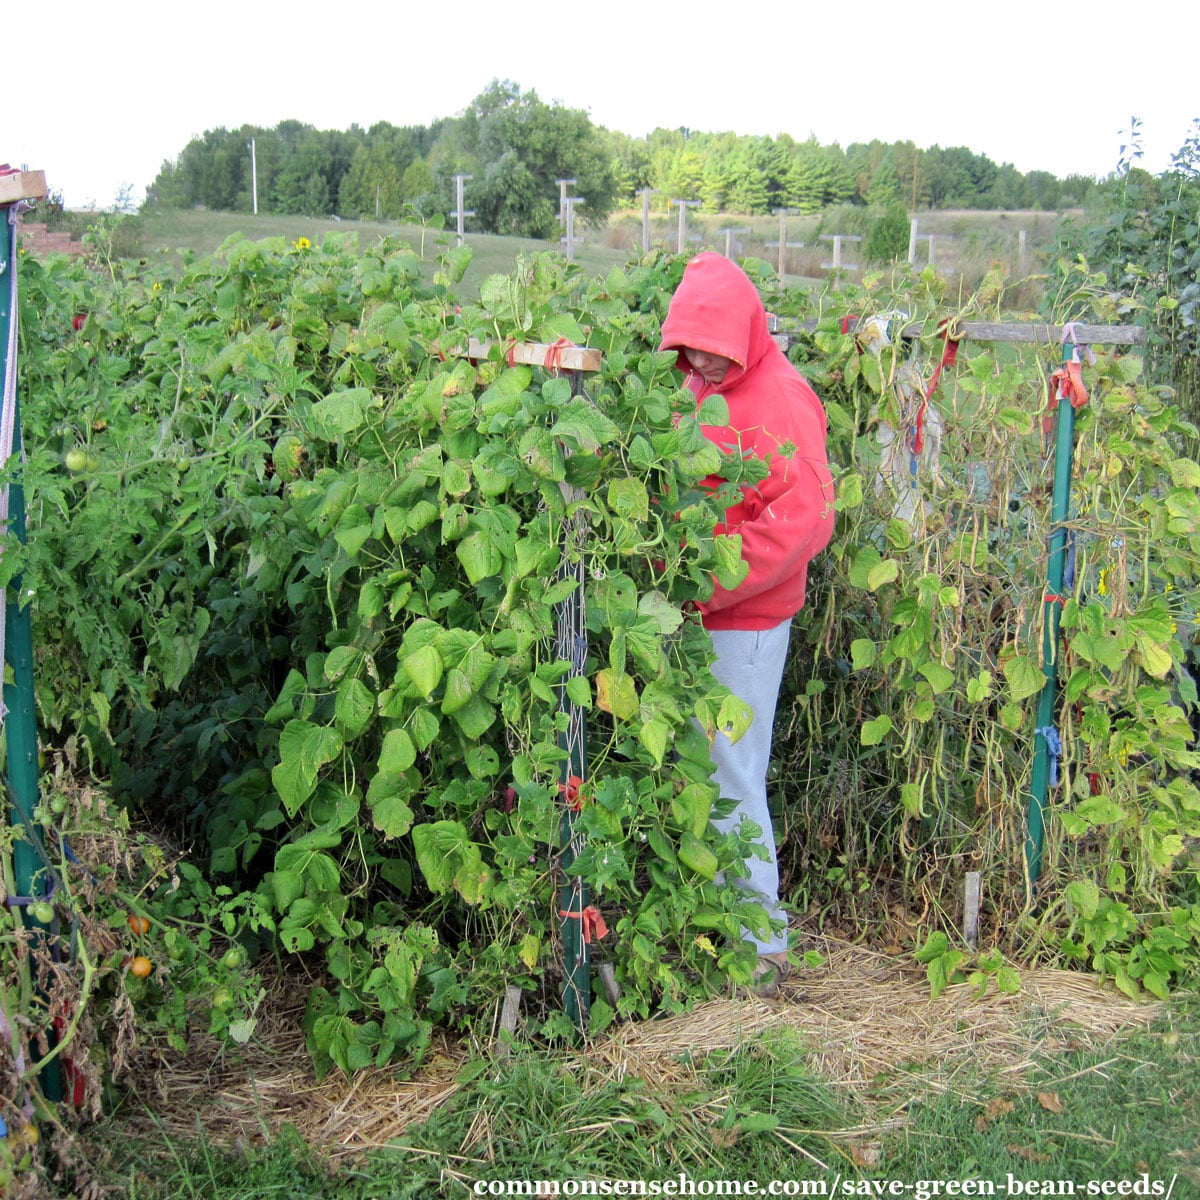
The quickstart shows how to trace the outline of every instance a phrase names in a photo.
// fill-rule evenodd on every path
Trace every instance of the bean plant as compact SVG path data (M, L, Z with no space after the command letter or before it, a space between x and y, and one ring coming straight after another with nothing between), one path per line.
M712 535L728 496L761 478L762 464L722 455L701 432L725 416L720 399L697 412L657 334L684 260L655 252L597 279L551 254L523 260L468 298L456 291L470 248L446 249L432 283L406 244L331 236L322 243L235 240L182 268L114 261L104 275L61 260L26 265L21 338L31 526L28 548L2 560L33 582L39 713L48 744L187 860L149 899L164 920L210 921L310 981L305 1027L317 1066L349 1069L421 1054L436 1024L489 1031L505 986L520 986L536 1032L565 1037L557 887L567 871L587 878L596 910L591 957L612 963L620 999L595 996L589 1029L682 1006L748 980L754 961L738 931L765 928L766 913L734 885L755 831L715 832L709 737L753 718L710 674L711 645L693 610L716 580L731 587L745 571L737 538ZM964 343L932 399L941 421L940 453L900 480L883 470L885 434L912 423L913 378L928 379L948 319L1003 313L1001 276L952 312L933 274L871 277L862 288L823 296L778 291L765 264L748 263L770 306L793 331L790 353L827 402L839 522L793 636L772 769L784 879L797 922L900 943L926 962L934 985L1018 986L1010 962L1075 960L1133 990L1163 994L1193 969L1200 932L1194 856L1200 809L1189 720L1197 699L1185 657L1193 623L1198 467L1179 450L1189 430L1163 391L1144 384L1138 356L1098 349L1090 404L1079 413L1071 530L1074 569L1062 612L1059 778L1051 797L1047 862L1032 896L1022 866L1049 525L1046 359L1036 351ZM600 370L579 375L509 361L515 343L565 341L600 350ZM964 870L984 874L984 942L975 958L958 935ZM842 328L845 314L902 311L916 338L873 340ZM556 615L582 600L585 671L572 679ZM564 735L571 711L585 715L588 771L569 779ZM568 806L586 849L567 866L559 837Z

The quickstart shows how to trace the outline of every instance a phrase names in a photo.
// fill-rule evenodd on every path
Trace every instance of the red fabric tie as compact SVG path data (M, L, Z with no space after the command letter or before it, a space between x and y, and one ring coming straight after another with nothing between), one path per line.
M597 907L593 905L588 905L582 911L572 910L559 910L560 917L581 920L583 941L586 945L591 943L593 935L598 939L604 938L608 932L608 927L602 915Z
M942 356L930 379L915 418L915 425L910 444L913 455L918 455L922 452L924 444L923 432L925 411L945 368L955 363L960 339L953 338L950 324L944 321L939 329L944 339L944 347Z
M1082 377L1082 363L1076 359L1066 363L1050 376L1046 414L1043 421L1043 431L1048 434L1051 430L1052 424L1050 416L1056 409L1060 396L1068 401L1077 410L1088 402L1089 396Z

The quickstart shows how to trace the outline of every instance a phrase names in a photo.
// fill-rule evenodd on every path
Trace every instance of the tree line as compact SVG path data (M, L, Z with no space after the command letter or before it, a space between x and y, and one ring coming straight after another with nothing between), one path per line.
M759 215L784 207L806 213L842 203L887 207L1051 210L1081 204L1096 181L1076 174L1061 180L1045 170L1022 173L963 147L918 147L910 141L820 145L817 140L659 129L643 138L595 126L584 111L547 103L511 82L495 80L458 115L423 126L374 125L333 132L289 119L270 129L247 125L210 130L189 142L175 160L165 162L147 192L147 205L250 212L256 199L259 212L387 220L424 219L454 211L457 176L465 176L464 204L473 214L469 227L485 232L537 238L554 237L559 224L560 180L570 180L570 191L584 200L580 218L601 225L615 208L633 206L646 188L660 210L672 199L699 200L703 211Z

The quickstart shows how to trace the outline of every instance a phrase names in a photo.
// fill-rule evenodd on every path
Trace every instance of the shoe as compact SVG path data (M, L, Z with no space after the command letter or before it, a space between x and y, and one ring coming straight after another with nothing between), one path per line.
M785 951L772 954L760 955L748 990L749 994L766 999L773 998L778 992L781 983L789 977L791 968Z

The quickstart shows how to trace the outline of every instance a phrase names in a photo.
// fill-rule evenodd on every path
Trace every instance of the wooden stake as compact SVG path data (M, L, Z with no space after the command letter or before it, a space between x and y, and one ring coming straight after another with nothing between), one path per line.
M495 1052L499 1057L507 1054L511 1048L510 1042L515 1036L520 1007L522 993L521 989L513 985L505 987L505 991L500 1020L500 1028L501 1036L496 1039ZM509 1039L504 1038L503 1034L509 1034Z
M608 1002L615 1007L621 996L620 986L615 977L614 967L611 962L604 961L598 964L597 969Z
M981 873L976 870L966 873L963 929L964 939L972 950L976 950L979 934L979 915L981 895Z

